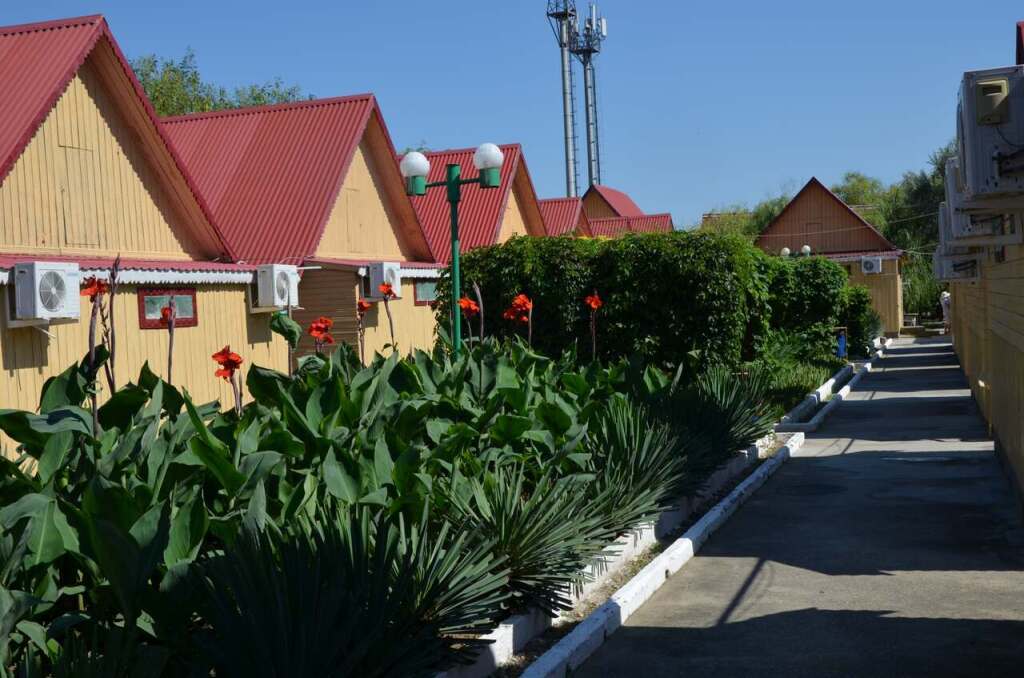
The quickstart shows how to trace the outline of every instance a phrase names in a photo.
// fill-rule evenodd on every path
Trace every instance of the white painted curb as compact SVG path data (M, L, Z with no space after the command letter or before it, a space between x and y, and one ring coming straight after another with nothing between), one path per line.
M608 547L609 554L599 562L588 566L586 573L591 579L579 590L570 595L573 605L602 585L619 570L665 535L672 532L711 496L717 493L758 460L774 441L776 435L772 433L756 441L754 445L740 452L708 477L702 486L694 495L680 498L677 504L663 511L657 520L639 526L631 532L621 537ZM554 620L538 609L509 617L482 638L493 642L480 650L474 664L452 667L435 678L482 678L491 674L501 665L511 660L528 642L548 629Z
M674 574L688 562L712 534L792 455L804 444L803 433L794 433L787 443L691 527L628 582L556 644L527 667L521 678L562 678L577 668L616 630Z
M800 422L808 412L813 411L818 405L832 394L834 385L851 374L853 370L853 364L848 364L835 373L832 377L806 396L804 400L783 416L775 426L775 430L779 432L789 431L783 427Z

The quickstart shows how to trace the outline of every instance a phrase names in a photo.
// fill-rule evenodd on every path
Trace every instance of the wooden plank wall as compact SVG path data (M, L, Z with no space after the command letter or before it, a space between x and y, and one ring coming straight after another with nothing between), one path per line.
M976 400L1000 452L1006 460L1020 489L1024 491L1024 246L1005 247L1005 260L1000 262L990 260L983 265L981 280L974 283L954 283L950 285L952 297L952 320L954 345Z
M885 333L894 336L898 334L902 325L903 314L902 285L898 260L883 260L882 273L866 275L861 272L860 262L854 262L847 265L851 284L864 286L868 288L871 294L872 306L880 315Z
M254 364L281 370L286 369L287 351L283 340L270 332L267 314L248 313L245 285L198 285L196 299L198 326L175 328L174 384L188 390L197 403L218 399L227 405L233 401L228 383L214 377L216 366L210 355L227 344L245 359L243 370ZM76 322L52 324L47 330L53 337L31 327L11 329L4 325L0 337L0 407L35 410L45 380L83 358L88 348L88 300L82 298L82 319ZM136 379L143 364L148 361L152 370L163 377L166 373L168 338L165 330L143 330L139 328L138 298L135 286L122 286L116 296L115 317L117 336L117 375L119 386ZM0 287L4 294L0 307L6 319L9 300L6 287ZM105 380L101 380L101 397L107 397Z
M202 249L186 235L185 220L138 141L138 136L104 85L95 63L91 57L80 70L0 187L0 251L9 252L51 253L66 255L123 253L152 258L185 259Z

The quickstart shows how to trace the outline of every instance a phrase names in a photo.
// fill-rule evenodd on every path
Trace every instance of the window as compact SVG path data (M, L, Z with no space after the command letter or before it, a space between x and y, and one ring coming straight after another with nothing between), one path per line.
M195 288L139 288L138 292L139 310L139 325L141 329L162 329L166 326L161 323L161 310L169 305L170 300L173 294L175 309L175 327L193 327L198 325L198 320Z
M437 280L418 280L414 282L414 297L416 305L429 305L436 301L437 295Z

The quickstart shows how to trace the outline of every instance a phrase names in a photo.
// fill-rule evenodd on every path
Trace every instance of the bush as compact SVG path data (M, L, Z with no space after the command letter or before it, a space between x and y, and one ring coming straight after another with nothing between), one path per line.
M846 273L839 264L820 256L791 258L771 257L772 263L768 269L769 304L772 310L772 327L778 329L801 330L815 324L834 326L838 320L847 279Z
M845 288L841 308L841 324L847 328L847 340L848 352L851 357L863 357L869 355L872 349L872 340L882 334L882 322L877 312L873 309L869 290L863 286L852 286Z
M736 365L740 361L748 334L750 307L764 296L757 268L760 253L740 238L706 233L678 233L664 234L633 234L609 241L572 238L513 238L505 244L473 250L462 258L462 272L467 292L477 282L483 294L485 332L502 337L523 336L522 326L501 318L514 296L523 292L534 301L533 346L551 356L569 349L589 354L589 315L582 298L596 290L605 303L599 312L597 349L604 360L636 355L651 363L675 367L690 351L701 350L709 361ZM439 283L438 323L447 328L450 311L450 281L446 274Z

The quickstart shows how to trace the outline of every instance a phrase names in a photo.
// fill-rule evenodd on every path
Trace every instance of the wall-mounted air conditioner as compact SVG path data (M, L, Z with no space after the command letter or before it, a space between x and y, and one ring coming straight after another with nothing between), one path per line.
M951 220L950 220L948 202L942 202L939 206L938 222L939 232L939 245L937 251L940 256L945 256L963 254L969 254L969 247L961 243L957 243L953 237Z
M379 290L382 284L387 283L391 285L394 295L399 298L402 296L400 266L398 263L390 262L373 262L368 265L369 287L368 298L380 299L382 296Z
M986 246L998 246L1021 243L1021 212L1005 213L1005 203L1000 208L986 209L969 208L960 179L961 175L959 159L951 158L946 163L945 187L948 233L952 243L959 245ZM1021 208L1024 209L1024 196L1020 196ZM940 240L943 233L940 228Z
M252 292L251 304L253 312L265 312L298 306L298 291L299 277L297 267L292 265L272 264L259 266L256 273L255 288Z
M933 257L933 272L936 279L943 282L967 282L974 281L980 278L983 255L978 254L951 256L941 256L937 250Z
M968 72L964 74L960 87L957 120L957 143L960 160L960 177L966 199L973 202L993 198L1024 194L1024 66L1011 66L1000 68Z
M80 318L80 272L78 263L37 261L15 264L13 272L14 306L11 320L33 322Z
M860 262L861 264L861 272L866 275L875 274L880 274L882 271L883 261L881 257L866 257L861 258Z

